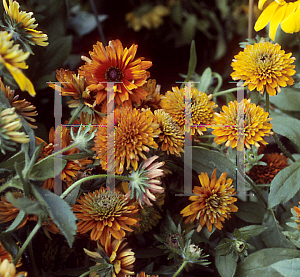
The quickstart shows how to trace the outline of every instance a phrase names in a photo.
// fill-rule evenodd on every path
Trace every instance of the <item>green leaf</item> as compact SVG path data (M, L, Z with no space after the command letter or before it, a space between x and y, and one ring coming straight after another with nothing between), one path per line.
M268 199L268 208L272 208L281 203L284 203L291 199L300 189L300 181L299 183L300 175L300 160L297 160L296 162L285 168L278 173L272 181L270 188L270 193Z
M267 230L267 227L265 227L261 225L250 225L237 229L241 232L242 236L243 237L248 235L252 236L256 236L260 234L266 230Z
M17 216L14 220L13 222L5 231L1 232L0 237L6 233L12 232L18 228L18 227L23 221L26 217L27 216L25 212L21 210L20 210Z
M207 172L210 177L212 173L217 167L217 176L220 176L223 172L227 172L227 178L233 179L233 184L237 183L236 182L236 165L232 162L223 154L219 152L196 146L192 146L192 165L194 170L199 174L202 172Z
M282 232L289 238L289 240L298 248L300 248L300 234L299 230L297 230L293 232L287 231Z
M80 186L76 186L65 198L64 196L64 200L69 206L73 206L76 202L78 194L79 194Z
M238 211L235 214L236 216L245 221L251 223L261 223L263 219L265 211L265 209L263 205L259 202L236 202L236 206L238 207Z
M43 203L47 208L50 216L53 221L66 238L69 245L71 248L73 243L77 228L76 221L76 217L72 211L70 207L65 201L55 194L45 189L38 187L32 186L34 194L39 201Z
M45 158L36 163L32 168L32 170L27 174L26 178L29 179L39 181L43 181L49 178L53 178L59 174L63 170L67 163L67 160L66 160L52 156L49 156ZM61 163L62 167L60 168L58 167L54 168L54 163Z
M280 247L291 248L295 248L295 247L291 241L289 241L282 231L283 231L283 229L278 223L272 210L268 209L265 214L263 219L262 226L267 227L267 230L261 234L261 238L262 238L267 247L271 248L272 247Z
M298 250L286 248L266 248L268 249L263 249L251 254L242 261L238 265L235 277L255 277L259 276L268 277L283 277L276 270L270 267L273 264L281 260L287 259L298 258L300 257L300 251Z
M182 26L181 33L182 43L185 44L189 43L194 39L196 30L197 20L197 16L194 14L189 14L186 19L184 23L180 26Z
M287 259L279 261L278 262L271 265L272 269L273 268L286 277L297 277L299 276L300 268L300 258L296 258L292 259Z
M279 134L286 137L291 140L291 141L297 145L300 145L300 120L291 117L283 116L275 116L270 123L273 125L273 129L275 133Z
M227 255L222 255L222 251L217 250L216 253L215 260L215 264L221 277L233 277L235 273L237 265L238 256L234 257L232 253L231 253Z
M201 77L200 78L200 83L198 87L198 91L199 90L203 92L207 92L212 80L212 71L210 67L209 67L205 69Z
M5 161L0 164L0 169L7 169L11 171L12 170L14 170L14 165L16 161L19 165L23 163L24 163L25 155L23 150L21 150L13 156L9 158L9 159Z
M76 153L68 155L64 155L63 154L62 159L69 160L78 160L82 159L93 156L91 154L86 152L81 152L83 153Z
M192 75L194 74L197 63L197 57L195 45L195 41L193 39L191 43L190 54L190 58L189 63L187 76L185 80L185 82L191 81L190 80Z
M270 97L270 101L271 103L276 105L279 109L287 111L300 111L300 91L299 89L291 88L282 88L280 93L279 93L275 96Z

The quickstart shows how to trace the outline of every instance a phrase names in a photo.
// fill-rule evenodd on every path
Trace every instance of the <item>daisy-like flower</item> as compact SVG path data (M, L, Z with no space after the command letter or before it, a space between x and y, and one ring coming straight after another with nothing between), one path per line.
M136 104L137 107L142 108L150 108L154 110L159 109L160 105L161 96L160 93L160 85L156 85L156 80L154 79L149 79L146 84L143 85L143 89L147 92L147 95L145 100L142 100L140 104Z
M133 180L129 184L129 190L126 194L126 197L131 199L135 198L139 203L142 208L144 202L149 206L154 205L150 202L150 198L152 201L156 201L156 197L152 193L164 193L164 188L160 186L161 181L156 178L164 175L163 170L159 168L164 165L164 162L157 162L153 163L159 156L154 156L145 161L142 163L137 171L133 171L130 176Z
M288 166L287 159L284 155L277 153L272 153L270 154L264 154L263 158L259 161L261 161L267 164L265 165L254 165L251 169L247 174L256 184L270 184L274 178L278 173L280 171Z
M299 32L300 28L299 15L300 17L300 1L298 0L290 1L286 0L273 0L264 10L259 17L254 27L255 31L259 31L262 29L270 22L269 36L274 42L277 29L280 23L281 24L281 28L284 32L288 33L292 33ZM264 5L267 0L259 0L258 7L261 11L263 9Z
M154 116L150 110L141 111L136 109L132 109L128 107L121 107L120 109L116 109L114 114L115 124L115 138L113 133L108 136L110 140L115 140L115 156L112 154L114 153L113 149L108 149L108 159L107 156L107 128L105 127L99 126L95 137L95 145L94 147L97 154L97 158L99 158L103 169L107 170L107 159L112 162L115 158L115 171L118 175L123 173L126 161L127 165L126 169L130 168L131 165L134 170L137 170L139 157L140 157L147 161L147 158L143 152L150 152L148 147L157 148L158 146L154 140L154 139L159 133L158 125L155 121ZM106 125L106 118L102 123L102 124Z
M36 107L29 102L24 99L22 100L17 100L19 99L19 95L15 95L15 91L11 90L9 86L6 86L5 87L0 77L0 89L5 93L6 97L13 108L15 108L16 113L20 115L27 120L28 124L34 129L38 128L37 127L37 126L31 124L30 122L35 122L36 120L31 116L37 116L38 114L36 110Z
M40 31L35 30L38 25L35 21L35 17L32 17L33 13L31 12L28 13L24 11L19 11L19 4L17 1L9 0L9 4L8 6L6 0L3 0L3 4L5 11L9 18L11 22L6 22L10 25L6 28L12 34L14 39L19 41L25 43L33 45L46 46L50 43L46 42L48 38L47 35Z
M214 140L216 144L220 144L226 142L225 146L233 148L237 147L237 151L243 151L244 145L251 150L251 144L256 146L257 148L261 145L259 143L266 145L267 143L263 137L272 134L272 124L268 122L272 119L268 117L268 113L263 110L260 106L256 106L254 103L250 103L250 99L245 99L238 104L237 101L229 102L227 106L222 107L223 112L216 113L214 118L215 124L211 127L215 130L211 133L216 136ZM238 115L244 117L243 121L238 120ZM244 135L237 138L238 132ZM245 123L242 127L241 123Z
M235 80L244 80L243 86L247 86L250 91L256 90L263 94L265 89L269 95L273 96L281 91L281 87L285 87L294 83L292 76L297 72L293 69L296 67L292 64L296 58L291 57L291 53L286 54L279 44L273 44L267 41L268 42L260 42L253 45L247 45L245 49L235 56L231 64L234 71L230 76Z
M76 204L72 207L75 214L79 221L77 225L79 233L85 233L92 230L90 236L92 240L100 240L101 244L104 245L110 234L117 239L122 239L125 235L125 231L133 232L133 229L128 227L136 225L139 219L137 218L138 208L136 204L134 204L116 189L112 191L103 187L98 190L85 194L78 199L77 200L79 204Z
M144 4L132 12L128 13L127 13L125 18L128 23L128 27L130 27L134 29L134 31L138 31L145 27L148 29L152 29L152 28L156 29L161 25L163 24L163 17L169 15L170 11L168 7L162 5L158 5L154 7L152 5L148 4Z
M142 271L142 272L139 273L135 276L138 277L159 277L159 275L149 275Z
M15 112L15 108L6 108L8 109L3 109L0 113L0 147L2 154L3 152L4 155L6 150L10 151L14 151L17 144L18 143L26 143L30 141L28 136L23 132L19 132L18 130L22 127L22 124L19 117Z
M105 250L98 244L97 252L92 252L84 248L85 253L89 256L96 260L95 268L98 265L102 265L102 268L98 272L106 271L104 276L121 277L128 277L134 275L134 264L135 260L134 253L131 249L127 247L128 243L124 241L124 239L118 240L114 240L112 243L110 237L108 237L105 243ZM89 277L94 277L99 276L96 272L92 272Z
M160 145L161 143L161 150L163 151L167 151L167 153L176 154L180 156L180 152L184 152L183 148L184 144L184 132L180 130L180 128L173 118L166 112L162 109L154 110L154 114L160 127L161 133L160 132L158 141Z
M27 272L21 272L17 273L16 270L14 263L11 262L7 259L1 260L0 258L0 277L25 277L27 276Z
M29 52L25 53L20 49L18 44L13 46L14 42L12 39L12 33L8 34L5 30L0 33L0 64L4 65L5 67L13 77L19 86L22 91L28 91L31 96L35 96L36 93L33 86L31 82L24 74L21 69L27 69L28 67L25 62L30 54Z
M87 165L93 162L87 158L77 160L67 160L67 164L59 175L59 176L64 182L63 184L65 188L73 182L72 178L76 178L77 175L80 170L84 170ZM54 128L51 128L49 135L49 144L45 142L42 150L39 155L38 161L52 154L54 150ZM61 145L62 149L68 146L72 143L71 140L70 129L63 127L61 133ZM54 177L49 179L45 180L43 187L46 189L50 190L54 188ZM79 148L73 148L63 153L64 155L68 155L72 154L79 153ZM38 138L36 139L38 145L44 141Z
M222 223L226 219L230 218L230 212L238 212L238 209L233 203L237 201L237 198L231 196L237 193L236 192L232 185L232 179L226 179L228 173L223 173L217 181L216 176L216 168L213 172L210 180L207 174L202 172L199 176L201 187L195 185L193 192L197 195L193 196L189 196L189 200L193 201L193 203L184 208L180 213L184 216L188 218L184 221L187 223L190 223L196 220L200 222L197 228L197 232L200 232L203 226L206 225L210 233L212 230L212 225L215 225L220 231L223 227Z
M0 202L0 223L5 223L10 222L16 218L19 213L20 210L7 200L5 196L2 196ZM58 233L60 231L49 217L49 224L48 222L44 222L43 224L43 228L49 231L54 234ZM29 221L37 221L38 217L35 215L27 215L24 220L19 226L18 228L20 228L24 226ZM11 193L13 194L13 195L16 199L25 197L23 193L19 191L15 191Z
M295 219L295 221L298 225L297 229L300 229L300 208L298 206L294 206L293 209L296 214L296 215L298 219ZM299 203L300 205L300 202Z
M191 125L199 125L196 127L191 127L191 132L193 136L197 129L198 134L202 135L202 132L207 130L205 125L211 125L214 113L214 109L216 106L214 102L209 100L212 100L212 95L207 96L204 92L199 91L195 88L191 88ZM184 130L185 124L185 92L186 88L179 89L177 86L172 88L173 91L168 91L162 98L161 102L161 106L166 112L170 114L180 127L180 130Z
M107 93L107 82L116 82L114 89L114 98L117 105L125 104L131 106L132 102L139 103L141 99L146 99L147 92L141 87L146 83L146 79L150 77L150 73L145 71L152 66L152 62L148 61L144 61L144 58L135 59L138 46L134 44L128 49L123 47L121 42L118 40L113 40L104 48L103 44L99 42L93 47L94 51L89 53L91 58L83 57L86 62L80 69L79 74L86 77L89 91L97 90L96 103L99 104L104 101L106 101Z

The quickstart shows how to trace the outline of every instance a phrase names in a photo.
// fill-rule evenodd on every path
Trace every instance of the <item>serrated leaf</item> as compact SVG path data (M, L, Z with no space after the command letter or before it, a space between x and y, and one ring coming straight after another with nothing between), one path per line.
M72 211L70 207L65 201L55 194L43 188L32 186L33 192L37 199L44 204L48 211L51 218L56 225L66 238L68 243L71 248L72 246L77 228L76 221L76 217Z
M242 237L250 235L251 236L256 236L260 234L266 230L268 228L261 225L249 225L238 229L241 233L242 235Z
M267 230L261 234L261 236L263 240L267 247L280 247L291 248L295 248L295 247L291 241L289 241L282 231L283 231L283 229L278 223L272 210L268 209L265 214L262 222L262 226L267 227Z
M268 199L268 208L272 208L281 203L284 203L291 199L300 189L300 182L298 181L300 177L300 160L297 160L296 162L285 168L279 172L272 181L270 187L270 193Z
M43 181L49 178L53 178L59 174L63 170L67 163L67 160L62 159L51 156L49 156L45 158L36 163L32 168L32 170L26 175L27 179L30 179L38 181ZM61 166L63 167L54 167L54 163L63 165Z
M270 123L273 125L273 129L275 133L279 134L286 137L291 140L291 141L297 145L300 145L300 120L291 117L283 116L275 116Z
M232 253L231 253L227 255L222 255L221 251L218 251L217 249L215 259L215 264L221 277L233 277L235 273L237 265L238 256L236 257L234 257Z
M235 277L255 277L259 276L268 277L282 277L282 275L278 273L275 269L271 268L270 266L278 261L286 259L299 258L300 256L300 251L298 250L286 248L266 248L268 249L263 249L251 254L242 261L238 265Z
M245 221L251 223L261 223L263 219L265 211L265 209L264 207L261 203L257 202L236 202L237 207L238 205L238 210L235 214L236 216Z
M270 101L271 103L276 105L279 109L287 111L300 111L300 90L295 88L282 88L280 93L272 97L270 97Z
M300 268L300 258L295 258L293 259L287 259L279 261L278 262L271 265L272 268L276 270L284 276L287 277L297 277L299 276Z
M200 83L198 87L200 91L205 92L207 92L212 80L212 71L210 67L209 67L205 69L201 77L200 78Z

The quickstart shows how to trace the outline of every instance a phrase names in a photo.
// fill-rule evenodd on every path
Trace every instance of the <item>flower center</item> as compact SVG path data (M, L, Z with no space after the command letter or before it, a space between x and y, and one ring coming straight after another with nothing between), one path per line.
M210 197L206 199L206 203L210 203L208 204L211 205L211 206L216 208L220 206L221 200L216 194L211 195Z
M105 73L105 79L111 82L117 82L121 81L121 80L123 77L124 76L122 71L119 68L115 67L111 67L107 69Z

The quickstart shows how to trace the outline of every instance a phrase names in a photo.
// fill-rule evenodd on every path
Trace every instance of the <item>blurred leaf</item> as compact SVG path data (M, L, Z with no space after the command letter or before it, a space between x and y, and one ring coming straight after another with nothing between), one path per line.
M55 194L43 188L32 186L35 197L47 207L50 217L65 237L70 247L72 247L77 228L76 221L77 219L70 207L65 201Z
M300 189L300 181L299 183L300 175L300 160L297 160L296 162L285 168L279 172L272 181L270 188L270 193L268 199L268 208L272 208L281 203L284 203L291 199Z
M299 276L300 268L300 258L296 258L292 259L287 259L279 261L271 265L272 268L276 270L284 276L287 277L297 277Z
M280 109L287 111L300 111L300 91L299 89L291 88L282 88L280 93L274 96L270 97L270 102L275 105Z
M212 80L212 71L210 67L209 67L205 69L201 77L200 78L200 83L198 87L198 91L199 90L203 92L207 92Z
M256 236L260 234L266 230L267 230L267 227L265 227L261 225L250 225L237 229L241 232L242 236L250 235L252 236Z
M173 20L174 20L176 24L181 25L182 23L182 11L181 6L180 4L175 2L176 4L175 3L171 9L171 16Z
M251 254L243 261L239 263L237 269L235 277L255 277L259 276L268 277L282 277L282 275L278 273L275 269L271 268L270 266L278 261L286 259L299 258L300 256L300 251L298 250L286 248L266 248L268 249L263 249Z
M191 42L194 38L195 36L197 20L197 16L194 14L188 14L185 21L182 25L181 34L182 44L187 44Z
M292 242L287 239L283 232L283 228L281 227L276 219L273 211L269 209L268 209L265 214L263 219L262 226L267 227L267 230L261 234L261 236L263 240L267 247L271 248L272 247L280 247L291 248L295 248L295 247Z
M291 140L291 141L297 145L300 145L300 120L291 117L283 116L275 116L271 122L272 126L273 124L273 129L275 133L279 134L286 137Z
M216 266L221 277L233 277L235 273L237 265L238 256L234 257L232 253L231 253L227 255L222 255L222 251L220 250L216 250L215 263Z
M251 223L261 223L264 217L265 211L265 209L263 205L259 202L252 202L248 201L250 202L236 202L236 206L238 206L238 210L235 214L236 216L245 221Z

